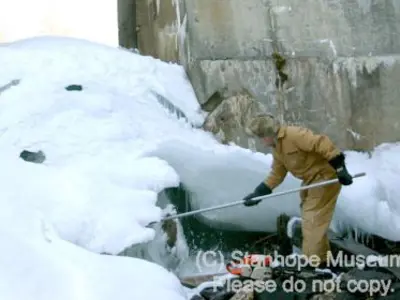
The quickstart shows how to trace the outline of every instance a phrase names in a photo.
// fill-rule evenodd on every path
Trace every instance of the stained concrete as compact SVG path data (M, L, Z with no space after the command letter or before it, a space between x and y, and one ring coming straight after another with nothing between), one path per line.
M368 71L365 65L372 62L369 58L355 62L346 59L328 63L318 59L288 59L287 72L290 76L290 84L286 92L277 91L274 84L274 66L272 60L265 60L235 61L231 60L219 61L202 61L196 66L197 70L192 73L192 81L200 100L204 99L223 87L232 90L243 87L253 93L258 101L266 106L267 110L277 115L282 115L286 123L306 126L318 132L327 133L341 148L362 149L370 149L379 143L399 141L400 135L400 104L399 100L400 88L395 78L400 78L400 60L394 56L386 65L378 59L376 64L370 65ZM355 68L361 68L355 75L350 72ZM245 112L238 110L238 115ZM349 67L342 63L350 63ZM240 146L247 146L244 142Z
M117 4L118 14L118 33L119 45L125 48L129 49L133 49L137 47L136 18L136 0L117 0L118 6Z
M184 2L181 3L177 0L136 0L136 20L137 42L137 46L142 54L149 55L166 61L177 62L179 61L179 49L178 44L180 43L178 33L181 27L182 15L180 15L181 9L184 13L183 6Z
M300 3L296 0L186 0L187 11L192 50L191 55L197 59L224 59L228 58L241 59L258 59L263 56L270 56L274 50L273 43L279 43L284 54L299 57L317 57L380 55L397 54L400 46L400 2L396 0L323 0L319 1L311 0L304 0Z
M254 141L246 139L240 126L226 124L237 124L238 116L242 114L243 106L232 100L235 94L248 91L261 106L275 114L286 123L305 125L318 132L326 133L342 148L369 150L380 143L399 141L400 89L400 68L399 64L400 46L400 2L396 0L307 0L301 1L287 0L160 0L162 7L157 10L157 1L141 0L147 4L141 7L138 15L145 15L152 28L139 36L139 48L143 53L152 55L168 61L176 61L184 65L202 107L211 112L206 124L217 124L219 116L223 110L241 109L232 115L234 120L225 122L217 131L222 131L222 140L226 142L233 141L245 147L254 147ZM272 59L273 53L278 53L287 64L280 69L281 76L287 74L287 80L283 86L276 84L278 73L277 63Z

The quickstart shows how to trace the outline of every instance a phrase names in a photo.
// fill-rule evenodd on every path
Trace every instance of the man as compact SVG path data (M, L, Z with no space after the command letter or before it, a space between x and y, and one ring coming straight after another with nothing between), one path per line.
M246 129L247 134L262 139L266 145L273 147L273 160L271 172L264 182L260 183L253 192L244 198L246 207L258 204L262 200L251 200L251 198L271 194L273 189L282 183L288 172L302 180L302 185L307 185L318 182L338 178L339 182L321 187L304 190L300 192L302 217L302 233L303 237L302 250L306 256L317 255L320 259L320 267L326 266L327 256L330 246L327 234L341 188L341 185L350 185L353 181L351 176L348 172L345 163L345 157L326 135L319 135L306 128L294 126L280 126L279 122L272 116L268 114L260 114L250 120Z

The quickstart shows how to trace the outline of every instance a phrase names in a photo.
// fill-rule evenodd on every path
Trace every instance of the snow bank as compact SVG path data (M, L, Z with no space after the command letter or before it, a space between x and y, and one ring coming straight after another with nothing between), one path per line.
M66 300L76 299L95 300L126 299L157 299L186 300L186 292L176 277L160 266L140 259L116 256L99 255L85 250L59 238L51 225L38 215L33 214L31 210L20 207L14 211L10 209L5 210L3 205L0 214L1 218L0 237L2 244L0 252L0 295L3 300L22 300L26 299L39 300L51 300L55 299Z
M156 265L141 260L119 257L101 256L95 253L117 254L133 244L145 244L154 240L155 230L145 227L148 223L160 220L163 212L156 206L157 194L165 188L179 185L179 176L167 162L156 157L146 156L146 151L157 147L157 142L179 134L190 138L193 125L201 124L204 118L182 68L147 57L75 39L55 38L37 38L0 47L0 84L1 88L0 99L0 179L3 183L0 193L0 238L5 246L1 248L0 299L97 299L161 299L186 299L176 277ZM18 157L23 149L33 151L43 150L47 158L43 164L28 163ZM52 229L55 236L51 243L44 240L40 233L41 222ZM78 83L83 86L83 91L66 91L65 86ZM187 118L179 120L170 112L175 109ZM15 287L25 281L24 289Z
M369 233L375 234L394 241L400 241L400 202L398 197L399 191L398 183L400 182L400 143L383 144L375 148L370 157L367 153L360 153L349 151L346 152L350 172L355 173L366 172L368 176L357 179L354 184L343 189L335 213L335 223L333 228L340 230L347 228L354 228L362 234Z
M89 250L116 254L131 244L149 241L154 237L154 229L144 228L149 222L160 219L161 211L155 204L158 192L169 186L176 186L180 180L175 171L165 162L156 157L143 157L145 150L157 146L156 142L180 131L190 134L191 125L183 121L179 122L161 105L155 93L172 100L179 109L194 123L202 121L193 92L183 76L184 72L179 67L127 52L77 40L41 38L20 42L1 49L0 60L2 67L0 81L5 83L16 78L21 80L19 85L2 92L0 104L0 133L1 158L11 171L14 178L21 178L32 199L24 199L17 180L8 183L9 189L0 193L9 193L9 202L21 201L44 212L54 223L60 236ZM48 158L44 164L37 166L13 160L24 149L35 151L42 149ZM83 84L83 92L68 92L63 87L72 84ZM8 171L0 174L5 183L10 175ZM176 90L177 85L183 86L181 90Z

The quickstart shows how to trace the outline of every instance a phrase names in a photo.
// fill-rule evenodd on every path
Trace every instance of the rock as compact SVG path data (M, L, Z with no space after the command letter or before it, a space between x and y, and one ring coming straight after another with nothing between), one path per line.
M42 163L44 162L46 157L45 156L43 152L44 151L39 150L38 152L32 152L27 150L23 150L20 154L20 158L28 162L37 163L41 164Z
M235 295L236 296L234 292L224 291L220 291L222 292L219 292L211 298L209 299L212 300L227 300L234 299Z
M337 293L334 299L337 300L353 300L368 299L366 298L361 298L358 296L347 292ZM315 299L312 300L321 300L324 298L320 299L317 298ZM320 296L319 294L318 296Z
M199 295L203 298L201 299L210 300L232 300L230 299L239 300L248 300L252 299L253 293L251 293L250 292L245 290L245 287L236 292L229 289L231 288L226 284L223 286L210 286L203 289L199 292ZM252 297L248 298L250 293L251 295L251 296Z
M2 86L0 86L0 94L14 86L16 86L20 83L20 79L15 79L6 84Z
M83 87L82 89L82 85L78 85L75 84L71 85L70 85L64 88L68 91L82 91Z
M234 299L235 293L230 291L220 291L216 293L206 300L227 300Z
M293 245L292 247L292 242L289 236L288 235L288 224L290 220L289 216L285 214L281 214L277 219L277 234L278 238L279 252L283 255L289 255L292 253Z
M348 284L352 284L352 282L356 282L360 283L364 282L367 283L371 283L373 279L374 281L378 280L381 284L385 283L386 285L391 284L396 281L395 275L385 272L381 272L378 268L374 268L363 270L356 268L354 268L342 276L341 285L341 290L346 291L344 294L355 295L353 296L364 297L370 296L367 294L359 292L351 293L346 288ZM383 291L379 291L374 294L374 299ZM341 298L346 300L347 298ZM395 289L392 290L395 291ZM340 296L343 297L345 296ZM351 296L346 296L347 297Z
M267 112L266 108L246 89L243 89L230 94L220 94L221 99L216 100L217 96L214 95L208 100L214 102L209 105L214 107L214 103L220 103L207 117L203 125L203 129L211 132L219 138L222 143L227 144L232 142L240 146L248 147L249 143L254 145L252 150L263 148L263 145L258 141L248 136L245 132L246 125L250 118L261 112Z
M167 245L171 248L175 246L177 239L177 225L176 220L167 220L162 223L162 228L165 233L166 233L167 237Z
M240 289L233 297L229 298L229 300L252 300L254 299L254 295L253 291L248 291L244 288ZM226 300L224 299L218 299L219 300ZM217 299L213 299L213 300L217 300Z
M189 121L187 117L184 113L178 106L174 105L171 101L159 94L153 91L152 92L152 93L156 98L160 104L166 108L170 113L175 115L178 119L182 118L186 120L187 121Z
M200 285L204 283L213 281L216 274L213 274L209 275L199 275L180 277L181 284L187 287L192 288L198 287Z
M337 296L336 294L332 293L328 293L326 294L321 294L315 295L310 298L310 300L335 300Z
M214 296L218 293L224 290L221 290L223 289L219 287L213 288L215 287L206 287L208 288L204 288L199 294L204 298L207 300L214 299Z
M207 300L202 297L202 296L195 294L197 295L195 295L189 300Z

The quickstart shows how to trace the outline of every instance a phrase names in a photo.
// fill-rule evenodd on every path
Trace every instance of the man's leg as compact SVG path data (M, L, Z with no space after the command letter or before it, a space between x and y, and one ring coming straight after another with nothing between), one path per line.
M323 187L309 189L302 204L302 227L303 239L302 248L304 254L309 257L317 255L320 259L321 263L325 263L327 259L327 252L330 251L330 246L327 233L334 211L337 199L341 190L341 186L339 183L333 184Z

